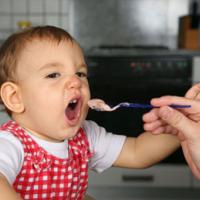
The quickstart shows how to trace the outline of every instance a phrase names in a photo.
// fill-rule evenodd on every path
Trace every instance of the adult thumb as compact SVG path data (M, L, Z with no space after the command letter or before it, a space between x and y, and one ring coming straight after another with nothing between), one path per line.
M196 126L195 122L194 122L186 117L186 116L177 110L166 106L162 107L161 107L159 111L159 116L167 123L178 130L179 131L181 131L184 136L188 138L191 138L195 136L194 133L195 135L196 130Z

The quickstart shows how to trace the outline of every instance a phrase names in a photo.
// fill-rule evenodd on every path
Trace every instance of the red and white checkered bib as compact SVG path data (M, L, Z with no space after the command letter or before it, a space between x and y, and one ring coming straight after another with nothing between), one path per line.
M1 130L5 130L10 132L16 136L21 142L23 146L24 150L24 160L22 168L20 172L17 176L13 186L17 193L19 193L23 199L45 199L68 200L79 200L83 199L85 192L87 188L88 178L88 161L91 156L91 152L89 150L89 146L88 141L83 129L80 129L77 135L73 138L68 140L69 151L69 155L67 159L61 159L54 156L50 154L36 143L15 121L10 121L2 125Z

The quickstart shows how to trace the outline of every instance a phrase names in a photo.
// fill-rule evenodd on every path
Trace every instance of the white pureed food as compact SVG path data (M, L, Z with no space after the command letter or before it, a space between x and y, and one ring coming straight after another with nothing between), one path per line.
M88 101L88 106L92 109L99 111L112 111L112 108L103 101L104 100L98 99L92 99Z

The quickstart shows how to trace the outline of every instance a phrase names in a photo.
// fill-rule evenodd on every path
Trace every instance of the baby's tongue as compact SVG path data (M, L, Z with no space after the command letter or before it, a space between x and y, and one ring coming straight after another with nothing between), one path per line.
M70 120L72 120L76 118L76 109L72 109L71 107L68 107L65 112L66 117Z

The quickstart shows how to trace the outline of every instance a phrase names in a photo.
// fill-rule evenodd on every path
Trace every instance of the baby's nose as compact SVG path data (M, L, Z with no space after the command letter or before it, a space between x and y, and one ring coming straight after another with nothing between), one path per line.
M80 77L78 77L75 75L74 75L70 77L67 82L67 86L69 89L74 88L79 88L81 86L81 82L79 78Z

